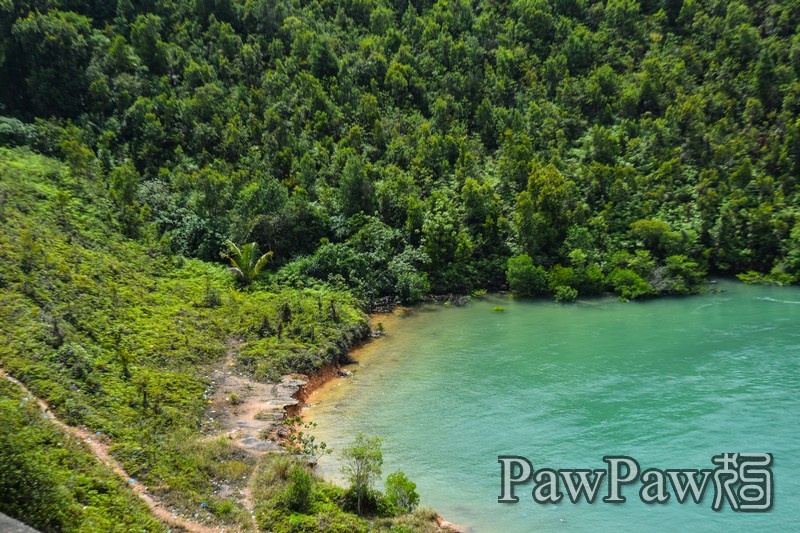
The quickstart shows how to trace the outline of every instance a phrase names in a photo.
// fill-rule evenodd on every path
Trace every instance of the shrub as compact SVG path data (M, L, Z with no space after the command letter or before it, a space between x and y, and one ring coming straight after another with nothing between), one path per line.
M575 271L572 267L567 267L560 265L555 265L548 271L548 286L551 292L556 293L558 287L573 287L577 281Z
M295 465L291 470L288 477L288 482L279 499L286 508L294 512L305 513L309 510L311 501L312 478L307 469L299 465Z
M572 287L568 286L561 285L556 287L554 291L554 297L557 302L572 302L576 300L578 295L578 291Z
M673 294L689 294L698 292L705 275L705 271L701 268L697 262L691 260L684 255L672 255L667 258L665 262L665 268L668 278L668 283L665 292Z
M627 300L649 295L653 292L652 287L633 270L624 268L616 268L609 276L609 280L615 292L619 294L621 298Z
M412 304L421 301L425 294L430 291L430 284L426 273L409 270L400 273L397 278L397 282L395 286L395 290L397 295L403 304Z
M385 489L387 499L395 506L403 512L411 512L419 503L419 495L416 491L416 484L407 478L403 472L398 470L387 477Z
M507 265L506 276L511 290L521 296L528 297L545 292L547 284L547 275L544 269L540 266L534 266L533 260L526 253L509 258Z

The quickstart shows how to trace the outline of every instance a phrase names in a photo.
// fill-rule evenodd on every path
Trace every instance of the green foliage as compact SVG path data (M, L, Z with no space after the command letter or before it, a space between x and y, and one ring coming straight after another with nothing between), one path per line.
M380 476L383 459L381 448L381 440L377 437L366 437L363 433L359 433L352 444L342 451L342 471L350 483L352 492L356 495L357 503L356 508L357 512L360 516L365 510L364 505L373 484Z
M229 253L223 253L223 257L229 259L231 263L230 270L234 273L241 284L247 285L253 282L267 263L274 253L271 251L259 256L258 253L258 244L254 242L248 243L244 245L240 248L231 241L226 241L229 248Z
M755 271L749 271L747 272L738 274L737 278L745 283L752 284L779 285L778 286L793 284L797 279L792 275L777 271L766 275Z
M551 291L555 294L558 292L557 288L569 288L576 283L576 275L573 268L559 265L554 265L548 273L548 285ZM563 289L561 292L564 293Z
M605 276L600 267L597 263L589 263L587 254L580 248L576 248L570 252L569 258L573 271L573 284L580 294L596 294L601 293L605 285Z
M166 530L148 512L147 508L117 476L100 465L83 445L48 422L34 402L8 381L1 379L0 385L0 460L0 511L42 531L79 531L93 529L145 529L155 531Z
M402 242L399 233L373 217L356 216L351 219L344 230L348 239L343 243L324 242L313 256L303 258L288 265L278 273L278 280L304 286L320 285L313 280L323 281L333 285L343 283L370 306L381 301L397 299L406 304L419 302L430 289L427 273L420 271L431 261L424 251L412 247L400 248Z
M402 271L397 274L396 292L400 302L407 305L420 302L423 298L430 290L430 285L427 278L427 274L423 272L421 273L408 269Z
M368 531L368 523L362 519L341 509L340 504L345 498L345 490L322 482L314 477L306 467L283 455L267 455L255 474L251 484L256 510L255 518L260 529L264 530L285 532L308 531L330 531L343 533Z
M347 160L342 171L340 189L340 200L342 207L342 213L348 217L358 213L369 214L373 214L373 187L368 176L368 169L365 162L356 156L350 156Z
M655 257L660 258L664 258L682 249L682 236L675 232L671 231L669 225L663 221L652 219L644 219L632 223L629 235L636 240L638 245L647 250Z
M799 148L796 16L791 5L744 9L739 1L715 4L621 0L591 6L580 2L517 1L501 8L479 4L332 2L318 4L249 0L245 2L170 2L149 10L125 1L118 6L83 2L11 3L3 9L0 30L0 143L26 145L66 159L73 170L110 185L114 222L130 239L163 239L162 250L215 261L225 242L257 243L273 252L280 281L299 287L330 285L352 288L366 305L417 301L427 294L502 288L510 256L526 254L549 271L555 265L574 268L573 287L585 295L603 292L615 252L647 250L655 262L651 273L636 272L660 293L668 257L682 255L698 265L696 273L796 272L791 235L797 223ZM390 253L367 250L351 240L373 215L393 233ZM569 256L577 248L588 256L580 267ZM394 261L406 249L415 257Z
M306 468L296 465L289 472L286 486L281 497L279 497L288 510L300 513L305 513L309 510L311 502L311 496L312 480L311 475Z
M348 346L369 332L360 308L394 302L413 303L429 294L509 287L521 296L549 293L561 300L612 290L625 299L698 292L708 272L786 284L800 281L800 79L796 8L784 1L763 9L738 3L515 1L503 7L486 2L280 2L249 0L210 2L0 2L0 299L0 356L3 366L47 397L64 418L111 433L126 465L182 502L211 496L212 457L232 452L201 445L194 460L185 459L203 419L206 368L222 359L228 338L242 339L235 369L265 380L296 370L310 372L343 357ZM255 243L274 252L269 265L252 244L229 249L239 281L250 289L241 293L216 262L226 242ZM221 515L236 515L224 501L213 504ZM276 529L294 527L279 513ZM27 147L55 159L4 146ZM185 430L183 442L166 437Z
M547 255L552 250L560 247L566 235L565 229L569 227L569 222L575 218L573 212L577 198L575 183L565 177L562 172L552 165L543 166L535 165L530 175L525 193L529 194L521 201L526 205L525 209L530 211L520 211L518 219L520 238L522 242L528 242L526 250L530 256ZM531 216L530 221L524 218ZM530 205L526 204L530 197Z
M520 255L509 258L506 274L509 284L510 289L521 296L532 296L543 293L547 287L547 272L540 266L534 266L532 258L525 253Z
M414 510L419 503L419 496L416 491L416 484L409 480L403 472L398 470L386 477L385 490L387 498L393 505L404 513L408 513Z
M614 289L620 296L620 298L627 300L634 299L653 294L653 289L641 276L631 269L625 268L617 268L609 274L609 281Z
M690 260L684 255L673 255L666 258L664 270L666 270L666 287L659 287L655 279L651 283L657 292L671 294L690 294L699 292L705 273L696 262Z
M0 145L9 146L23 146L31 144L35 137L35 129L30 125L26 124L15 118L0 116Z
M73 12L54 10L42 12L32 11L14 21L11 30L12 40L3 44L12 46L8 57L18 56L14 59L27 88L20 95L26 97L28 105L41 117L48 117L54 114L72 117L81 113L82 100L87 88L87 78L86 71L92 51L92 31L90 19Z
M0 240L0 331L2 368L49 402L54 412L67 422L101 432L113 441L112 453L139 482L159 489L159 499L180 513L201 512L204 520L222 526L248 523L247 512L232 497L214 495L220 483L241 490L254 469L253 458L243 455L227 438L207 439L202 431L215 431L206 411L212 369L225 361L226 339L237 339L236 370L262 378L297 371L311 372L325 364L340 361L352 344L368 335L368 322L350 294L329 288L263 290L256 282L248 292L240 292L222 266L171 256L157 240L130 241L114 231L115 196L125 188L100 188L57 161L25 151L0 148L0 190L15 190L4 204ZM101 530L151 528L147 512L116 476L97 463L88 478L121 485L128 500L121 504L116 489L84 487L82 464L37 459L62 452L57 438L29 439L14 429L2 447L7 463L29 477L2 476L10 483L34 482L2 493L24 495L24 499L7 501L16 516L34 516L43 529L83 530L91 527L70 527L78 520L94 520ZM14 411L2 411L3 428L15 428L13 416L21 402L13 401ZM85 490L90 495L73 498L73 491ZM38 490L46 502L28 494ZM207 502L206 508L198 512L197 502ZM83 504L92 510L81 513ZM90 455L74 452L76 458ZM118 517L119 509L129 513Z
M567 302L571 302L576 300L578 295L578 291L572 287L568 286L560 285L555 287L553 291L554 297L556 301L562 303Z
M332 452L327 446L326 442L317 442L315 437L308 432L317 426L315 422L304 422L300 416L295 417L289 417L283 420L283 425L289 428L291 432L286 440L290 446L292 446L305 456L315 463L324 455ZM383 328L379 322L379 331Z

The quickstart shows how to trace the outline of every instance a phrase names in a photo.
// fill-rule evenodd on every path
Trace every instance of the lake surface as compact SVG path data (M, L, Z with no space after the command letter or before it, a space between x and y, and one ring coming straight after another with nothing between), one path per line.
M800 289L753 286L724 281L711 286L719 291L693 297L626 303L607 298L562 305L547 301L528 302L493 296L459 307L425 307L374 319L383 322L388 334L355 351L354 377L333 381L313 395L305 416L319 424L314 433L336 451L346 447L357 432L384 437L383 477L400 468L416 483L423 505L432 506L447 519L477 532L702 530L707 531L800 531ZM712 511L715 490L711 481L701 502L648 504L639 501L640 482L621 486L625 504L602 503L609 490L604 479L595 502L539 504L530 497L534 482L516 487L517 504L498 504L501 486L499 454L528 457L535 469L607 469L603 456L620 455L635 458L643 471L648 468L714 469L711 458L724 452L772 453L773 509L765 513L733 512L727 502L721 512ZM320 467L326 478L338 480L337 455L325 456ZM505 312L493 312L494 305L504 306Z

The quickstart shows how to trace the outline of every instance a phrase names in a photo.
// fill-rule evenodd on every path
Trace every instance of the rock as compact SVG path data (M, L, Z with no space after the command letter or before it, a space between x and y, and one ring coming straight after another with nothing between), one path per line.
M38 533L36 529L31 528L23 523L4 514L0 513L0 531L7 533Z
M279 451L281 448L276 442L268 440L260 439L253 437L247 437L239 441L239 445L244 448L262 452Z
M462 533L465 531L461 527L453 524L446 520L440 515L436 514L436 520L438 525L440 529L451 532L456 533Z

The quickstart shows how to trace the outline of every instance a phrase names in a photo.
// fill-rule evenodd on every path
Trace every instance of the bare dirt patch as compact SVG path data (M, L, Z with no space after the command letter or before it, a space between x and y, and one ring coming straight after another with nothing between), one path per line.
M277 452L282 451L279 441L285 428L282 423L287 414L287 409L292 409L302 401L297 399L298 394L309 381L303 376L284 376L278 383L261 383L236 373L235 368L235 358L241 342L231 339L228 343L229 347L225 364L213 370L209 377L214 388L210 396L204 433L211 436L225 435L238 446L257 457L269 452Z

